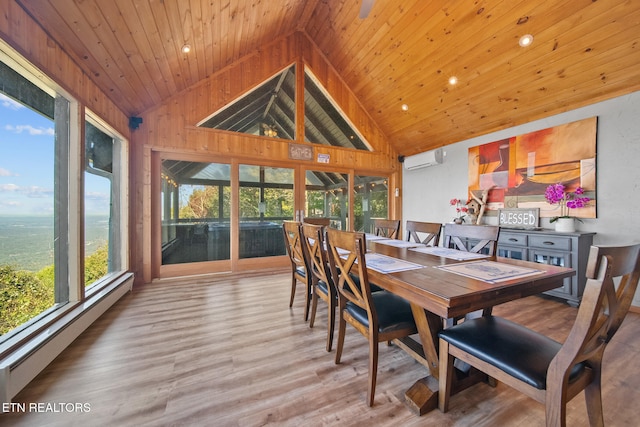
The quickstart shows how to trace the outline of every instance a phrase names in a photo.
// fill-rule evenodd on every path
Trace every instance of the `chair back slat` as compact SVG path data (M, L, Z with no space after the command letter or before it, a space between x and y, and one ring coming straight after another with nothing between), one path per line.
M329 262L333 279L339 293L349 301L367 311L370 320L375 320L375 309L371 301L371 291L366 266L365 254L366 248L364 233L327 229L327 244L329 251Z
M632 303L640 278L640 244L635 245L614 247L600 246L591 246L587 268L587 278L602 279L605 290L605 294L601 309L611 318L607 333L607 343L612 338L624 319Z
M303 219L303 223L318 225L327 227L330 226L330 218L320 217L306 217Z
M496 252L498 239L500 230L498 226L475 225L447 224L444 228L444 247L470 252L479 253L484 249L486 254L490 256L494 256ZM470 242L474 242L476 244L470 247Z
M303 223L301 227L303 245L305 245L309 261L309 269L316 282L319 280L331 285L331 280L326 248L325 250L324 226L307 223Z
M400 220L380 219L373 219L374 235L385 237L392 239L398 239L400 230Z
M439 223L413 221L407 220L405 229L407 233L407 241L412 241L426 245L433 246L438 246L439 242L442 225Z
M612 339L628 312L640 279L640 244L620 247L591 246L587 270L587 281L575 323L562 348L551 363L549 375L565 372L577 363L584 361L595 366L600 366L606 344ZM619 286L616 290L616 280Z
M306 272L307 266L307 262L306 251L302 244L301 235L301 223L294 221L283 221L283 228L285 240L285 244L290 260L294 266L304 268Z

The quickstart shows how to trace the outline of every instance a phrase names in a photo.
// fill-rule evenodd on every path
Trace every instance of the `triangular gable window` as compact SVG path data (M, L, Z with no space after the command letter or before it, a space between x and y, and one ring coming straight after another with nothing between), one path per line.
M203 121L199 126L268 137L291 140L295 140L295 65L293 65L267 81L249 93L233 102Z
M198 126L288 140L295 140L295 98L296 88L295 65L292 65L250 92L202 121ZM305 71L304 109L305 115L304 124L305 133L304 140L311 143L363 150L372 151L369 145L331 99L327 92L310 72Z
M343 113L339 109L330 97L328 93L308 70L305 70L305 141L320 144L361 150L372 151L368 144Z

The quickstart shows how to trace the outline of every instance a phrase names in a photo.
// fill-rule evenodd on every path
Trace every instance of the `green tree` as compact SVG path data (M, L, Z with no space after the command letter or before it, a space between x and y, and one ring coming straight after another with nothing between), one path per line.
M16 269L8 265L0 266L0 306L2 310L0 314L0 335L5 333L17 327L43 312L54 304L54 292L55 270L53 264L35 273ZM90 285L108 273L108 244L100 247L93 253L85 258L85 286Z
M324 203L325 199L325 195L324 191L307 191L306 194L307 211L310 216L326 216Z
M100 247L93 253L85 258L85 285L86 287L107 274L108 270L108 245Z
M180 218L218 218L219 194L217 186L203 186L201 187L196 187L190 195L186 205L180 208L179 214Z
M267 209L264 217L293 217L294 213L293 204L293 191L288 189L265 188L264 193L264 198Z
M257 187L249 187L245 186L241 187L239 195L240 213L240 218L253 218L259 216L259 212L258 208L260 199L260 189Z
M31 272L16 270L9 265L0 266L0 305L2 309L0 316L0 334L4 334L31 319L50 307L54 304L54 294L53 281L49 283L40 280L37 274Z

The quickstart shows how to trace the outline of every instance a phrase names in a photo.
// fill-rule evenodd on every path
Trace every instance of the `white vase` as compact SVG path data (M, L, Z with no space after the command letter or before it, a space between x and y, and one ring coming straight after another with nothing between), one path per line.
M567 218L558 218L555 222L555 231L560 232L575 232L575 222L574 218L569 217Z

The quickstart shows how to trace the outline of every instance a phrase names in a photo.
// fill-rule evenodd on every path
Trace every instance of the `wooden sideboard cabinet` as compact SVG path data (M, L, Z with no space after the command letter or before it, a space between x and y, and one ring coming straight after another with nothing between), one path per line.
M582 297L586 281L585 274L589 250L593 242L594 232L584 232L560 233L553 230L527 230L502 228L499 235L497 256L506 257L572 268L576 270L576 275L570 278L565 279L562 286L556 289L546 292L546 294L564 299L572 306L578 306Z

